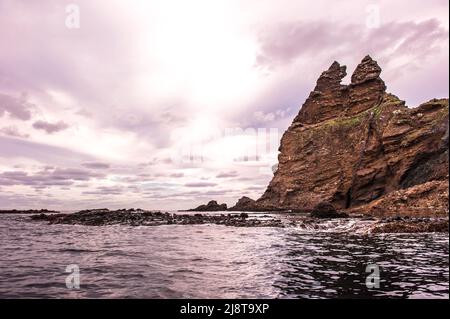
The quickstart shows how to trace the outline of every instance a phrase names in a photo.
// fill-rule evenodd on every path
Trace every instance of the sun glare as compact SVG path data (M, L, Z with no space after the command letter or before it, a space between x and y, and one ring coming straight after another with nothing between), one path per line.
M158 61L153 65L147 65L143 67L144 72L138 81L138 86L144 91L152 90L169 95L178 91L187 92L191 102L201 108L220 109L231 103L236 103L245 95L251 93L252 89L256 84L257 73L254 67L257 47L256 42L248 35L239 28L239 17L238 12L232 10L226 1L200 1L187 2L173 1L165 1L156 7L151 4L145 5L145 12L150 12L150 18L143 16L142 40L140 58L144 65L147 60Z

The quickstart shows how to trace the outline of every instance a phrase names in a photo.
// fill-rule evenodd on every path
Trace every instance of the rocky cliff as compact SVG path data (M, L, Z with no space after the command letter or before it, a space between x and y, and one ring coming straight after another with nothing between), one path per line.
M440 202L435 205L443 208L442 199L448 198L448 99L434 99L415 108L408 108L405 103L394 95L386 92L386 85L380 77L381 68L370 56L366 56L354 71L349 85L340 84L346 74L346 67L334 62L329 69L321 74L314 89L310 94L291 125L282 137L278 158L279 164L273 178L262 197L255 202L245 201L246 206L253 203L252 210L299 210L310 211L317 203L326 202L333 204L336 208L350 210L367 205L377 200L387 209L393 192L409 189L424 189L416 186L432 181L440 185L430 188L429 192L447 190L443 196L426 196ZM425 203L415 200L415 204L420 211L420 205L434 206L428 199Z

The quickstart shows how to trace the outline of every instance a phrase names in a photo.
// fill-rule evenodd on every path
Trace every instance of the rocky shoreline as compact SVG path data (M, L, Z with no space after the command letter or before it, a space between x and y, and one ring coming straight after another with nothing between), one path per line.
M449 233L449 218L414 218L404 217L378 218L362 216L341 219L328 219L302 218L295 219L291 224L302 229L313 231L319 231L336 232L348 234L392 234L415 233Z
M449 220L444 218L403 218L399 217L390 220L386 222L382 222L378 225L375 225L373 229L372 228L372 233L376 234L381 233L449 233Z
M189 225L213 224L234 227L296 227L301 229L318 230L327 230L332 222L343 224L350 224L355 221L359 222L363 227L365 224L365 233L413 233L432 232L449 233L449 218L428 218L400 217L378 218L361 215L340 216L336 218L322 217L300 216L294 213L281 218L276 217L265 214L256 214L250 217L247 213L209 214L178 214L148 211L137 209L127 209L111 211L107 209L96 209L92 210L86 210L71 214L42 214L31 215L30 220L37 222L46 222L50 224L82 225L87 226L107 226L112 225L135 226ZM354 231L350 228L340 231L350 233Z
M105 209L97 210L86 210L71 214L40 214L31 216L31 220L36 221L45 221L51 224L63 224L93 226L120 225L135 226L150 226L173 225L189 225L212 224L239 227L285 227L280 219L272 218L258 219L249 217L247 213L210 215L204 214L173 214L166 212L155 212L138 209L119 210L113 211Z

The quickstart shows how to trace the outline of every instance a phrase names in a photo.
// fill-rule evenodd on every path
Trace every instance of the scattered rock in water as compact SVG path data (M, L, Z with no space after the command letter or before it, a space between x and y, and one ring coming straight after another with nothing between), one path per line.
M131 211L127 210L123 210L111 211L102 209L100 210L86 210L71 214L56 214L52 215L44 214L39 214L31 216L31 220L36 221L45 221L51 224L63 224L76 225L97 226L116 225L139 226L181 225L188 225L211 224L239 227L285 227L280 219L271 218L263 220L249 217L247 213L220 215L194 214L171 214L167 213L138 210Z
M222 211L226 211L227 209L227 204L218 204L217 201L213 200L204 205L201 205L196 208L188 210L186 211L192 211L207 212Z
M348 218L349 216L345 213L338 212L333 205L327 202L320 202L315 206L310 215L311 217L318 218Z
M381 219L379 218L364 218L332 219L303 217L289 216L291 222L285 224L306 231L354 234L366 234L364 235L375 234L402 233L449 233L449 222L448 218L428 218L394 217Z
M372 228L371 233L377 234L378 233L428 233L432 232L449 233L449 220L436 218L437 219L429 218L411 218L397 217L395 218L390 218L381 221Z
M178 214L165 213L157 211L131 210L120 210L112 211L104 209L86 210L71 214L47 214L43 213L32 215L30 219L37 222L46 222L50 224L60 224L94 226L120 225L129 226L189 225L213 224L236 227L298 227L310 231L347 232L371 233L375 234L382 233L398 233L449 232L449 218L415 218L399 216L395 216L381 219L375 218L350 219L323 217L318 218L289 216L283 221L268 215L260 216L256 218L250 217L247 213L235 214ZM322 205L328 209L322 209L323 216L331 216L332 210L328 205ZM335 212L338 216L343 217L341 213Z

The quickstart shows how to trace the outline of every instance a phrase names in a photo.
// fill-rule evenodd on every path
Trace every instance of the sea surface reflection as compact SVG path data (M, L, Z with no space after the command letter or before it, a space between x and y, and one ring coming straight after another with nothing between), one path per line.
M0 217L0 297L5 298L367 298L449 298L449 238L447 234L350 235L345 233L304 231L294 227L278 228L241 228L212 225L199 225L144 227L109 226L99 227L56 225L28 222L28 216L4 215ZM66 267L72 264L79 265L81 286L78 291L66 288ZM367 264L377 264L380 269L380 289L370 289L366 288L366 268Z

